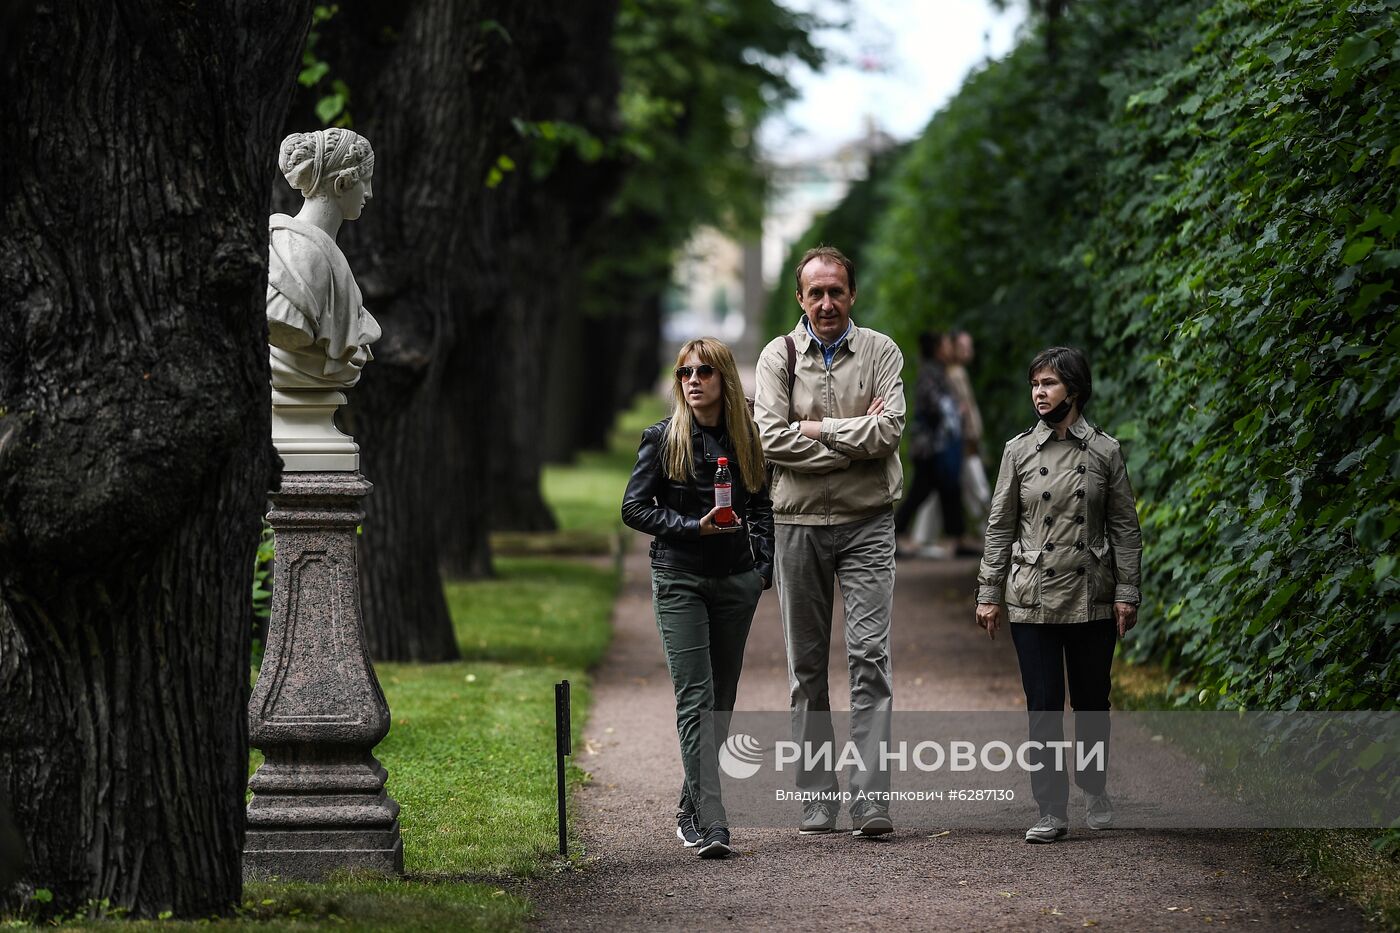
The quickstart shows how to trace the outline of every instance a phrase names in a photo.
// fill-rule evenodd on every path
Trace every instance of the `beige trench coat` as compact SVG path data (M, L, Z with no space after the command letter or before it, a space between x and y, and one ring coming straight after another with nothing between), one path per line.
M1063 442L1043 422L1006 443L993 494L978 581L978 604L1006 603L1010 621L1024 623L1075 623L1114 618L1113 602L1140 603L1141 536L1134 495L1118 442L1081 417L1071 426Z

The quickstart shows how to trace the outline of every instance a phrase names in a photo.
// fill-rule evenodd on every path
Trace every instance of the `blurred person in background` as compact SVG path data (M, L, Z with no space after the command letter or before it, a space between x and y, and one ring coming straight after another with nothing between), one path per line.
M982 455L983 421L973 390L968 369L975 355L972 335L964 330L955 330L953 334L952 360L946 367L949 384L958 401L962 427L963 454L960 478L966 528L970 530L979 529L985 521L990 501L990 492ZM966 551L981 552L980 541L970 537L961 544Z
M963 452L963 421L957 397L949 380L948 369L955 357L952 335L929 331L920 335L920 362L915 384L909 451L914 471L913 481L895 516L896 536L907 542L907 534L921 505L930 494L937 491L944 533L949 540L946 546L933 545L917 551L924 556L937 557L981 553L962 541L966 531L962 502L961 475ZM914 553L907 543L900 548L900 554Z

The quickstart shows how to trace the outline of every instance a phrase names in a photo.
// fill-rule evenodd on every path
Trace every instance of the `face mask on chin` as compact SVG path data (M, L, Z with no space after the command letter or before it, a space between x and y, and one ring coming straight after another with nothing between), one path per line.
M1066 419L1071 411L1072 405L1072 398L1066 397L1061 403L1050 410L1043 413L1037 412L1038 416L1049 426L1053 427Z

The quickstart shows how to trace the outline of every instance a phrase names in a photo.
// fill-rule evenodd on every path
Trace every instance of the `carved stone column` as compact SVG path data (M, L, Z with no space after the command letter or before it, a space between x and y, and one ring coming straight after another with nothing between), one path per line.
M358 445L334 426L333 415L371 358L368 348L381 334L334 239L343 221L357 219L370 198L373 154L367 141L350 130L334 128L289 136L282 145L278 162L288 182L306 197L297 217L278 214L269 219L268 311L274 442L284 464L280 491L270 494L275 547L274 587L263 664L249 704L250 743L265 753L265 761L250 780L243 877L320 880L339 868L403 874L403 850L396 803L385 791L386 772L371 752L390 730L390 713L365 646L358 586L357 527L365 517L361 502L372 487L359 472Z
M249 707L251 744L265 752L266 760L249 782L255 796L249 805L244 877L319 880L335 869L352 868L402 874L403 858L396 803L385 791L386 772L371 751L390 729L389 711L365 648L359 607L356 527L363 518L361 500L372 487L358 472L286 473L268 516L276 541L273 601L263 664Z

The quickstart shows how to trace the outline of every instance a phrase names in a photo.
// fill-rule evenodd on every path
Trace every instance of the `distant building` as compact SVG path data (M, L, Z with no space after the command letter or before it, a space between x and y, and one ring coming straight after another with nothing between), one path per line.
M663 326L664 342L671 353L685 340L704 335L716 336L735 347L741 360L751 363L757 354L756 339L768 294L779 277L791 274L782 267L789 250L817 217L839 203L853 183L866 178L872 157L898 143L868 116L864 135L828 153L810 158L790 158L780 153L769 162L769 195L760 242L743 244L713 228L697 229L678 260L673 273L673 288Z

